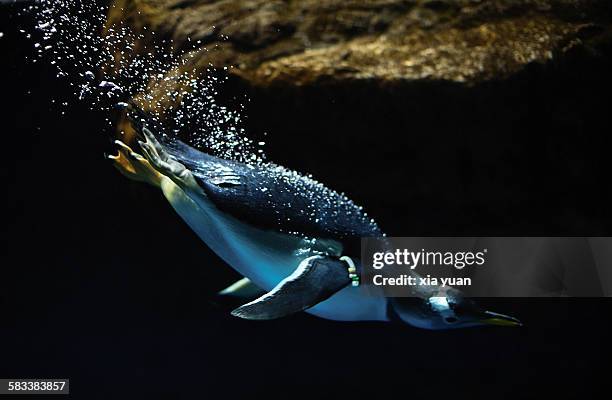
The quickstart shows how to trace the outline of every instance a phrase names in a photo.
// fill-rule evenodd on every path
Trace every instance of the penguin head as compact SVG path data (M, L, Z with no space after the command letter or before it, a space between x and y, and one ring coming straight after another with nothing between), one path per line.
M390 306L393 319L398 319L402 322L420 328L434 330L442 330L492 325L501 326L522 326L521 322L513 317L481 309L473 300L466 298L459 293L448 292L443 296L434 296L426 298L390 298Z

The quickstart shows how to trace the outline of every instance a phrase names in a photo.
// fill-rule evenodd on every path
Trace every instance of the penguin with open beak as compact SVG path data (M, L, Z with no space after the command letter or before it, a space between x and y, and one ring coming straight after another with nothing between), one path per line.
M253 299L231 312L236 317L254 320L265 320L278 318L302 311L327 319L347 321L373 320L386 321L394 320L427 329L443 329L481 325L520 325L513 317L483 311L455 290L447 291L444 297L436 296L437 288L422 292L415 298L388 298L365 294L357 288L361 265L359 259L361 237L384 237L377 224L349 199L308 177L271 163L248 164L214 157L166 135L150 116L132 104L128 111L128 116L139 136L140 154L118 140L119 154L110 157L118 169L127 177L159 187L173 208L203 241L228 264L245 277L220 293Z

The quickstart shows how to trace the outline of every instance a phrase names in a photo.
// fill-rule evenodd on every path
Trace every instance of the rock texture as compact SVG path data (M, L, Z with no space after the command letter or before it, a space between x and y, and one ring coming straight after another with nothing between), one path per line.
M109 16L109 23L127 20L137 31L147 27L158 33L158 38L172 38L178 47L192 46L187 40L203 42L197 58L200 67L234 65L232 73L256 86L282 85L297 86L352 80L376 81L382 85L415 80L439 80L473 84L489 80L506 78L533 62L542 63L561 56L573 47L594 40L607 30L610 14L610 2L602 0L277 0L115 0Z

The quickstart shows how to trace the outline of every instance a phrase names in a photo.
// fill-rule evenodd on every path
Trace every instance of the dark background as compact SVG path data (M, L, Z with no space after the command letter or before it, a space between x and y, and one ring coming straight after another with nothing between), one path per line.
M239 278L204 245L175 214L157 190L124 179L102 155L112 149L103 115L74 100L66 82L57 79L50 64L26 62L33 50L18 29L31 21L0 8L0 55L0 87L2 91L2 244L0 264L0 377L70 377L72 397L90 399L126 398L315 397L379 398L386 397L586 398L605 384L602 375L609 368L612 303L607 299L482 299L492 309L519 317L526 325L520 329L494 328L433 332L381 323L343 323L322 320L303 314L267 323L247 322L229 317L229 307L214 300L214 293ZM531 67L511 81L486 84L466 92L446 83L376 94L368 85L271 96L264 91L250 91L247 128L256 136L267 130L267 152L272 160L312 175L364 205L389 235L610 235L609 122L611 52L575 55L562 63ZM239 82L231 82L224 93L229 99L246 91Z

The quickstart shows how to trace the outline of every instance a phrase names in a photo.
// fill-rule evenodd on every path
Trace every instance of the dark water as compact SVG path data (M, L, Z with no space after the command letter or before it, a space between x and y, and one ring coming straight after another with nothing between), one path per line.
M48 65L23 63L32 48L16 34L18 22L0 9L1 85L5 102L2 112L2 247L0 263L0 377L69 377L73 398L172 398L269 397L414 398L450 396L454 398L586 398L600 386L611 355L612 302L608 299L536 300L482 300L494 310L518 316L526 325L519 329L477 329L448 332L432 332L376 323L337 323L302 315L267 323L246 322L229 317L227 305L210 303L213 293L239 278L196 238L154 189L125 180L101 155L110 148L101 116L70 99L70 92ZM308 172L362 203L390 234L610 235L609 142L609 56L528 71L510 84L494 83L467 96L442 85L433 92L413 87L419 96L395 95L394 108L382 107L369 87L305 92L291 102L292 92L272 99L267 93L254 93L249 111L249 129L269 132L269 158L296 169ZM65 115L49 100L71 101Z

